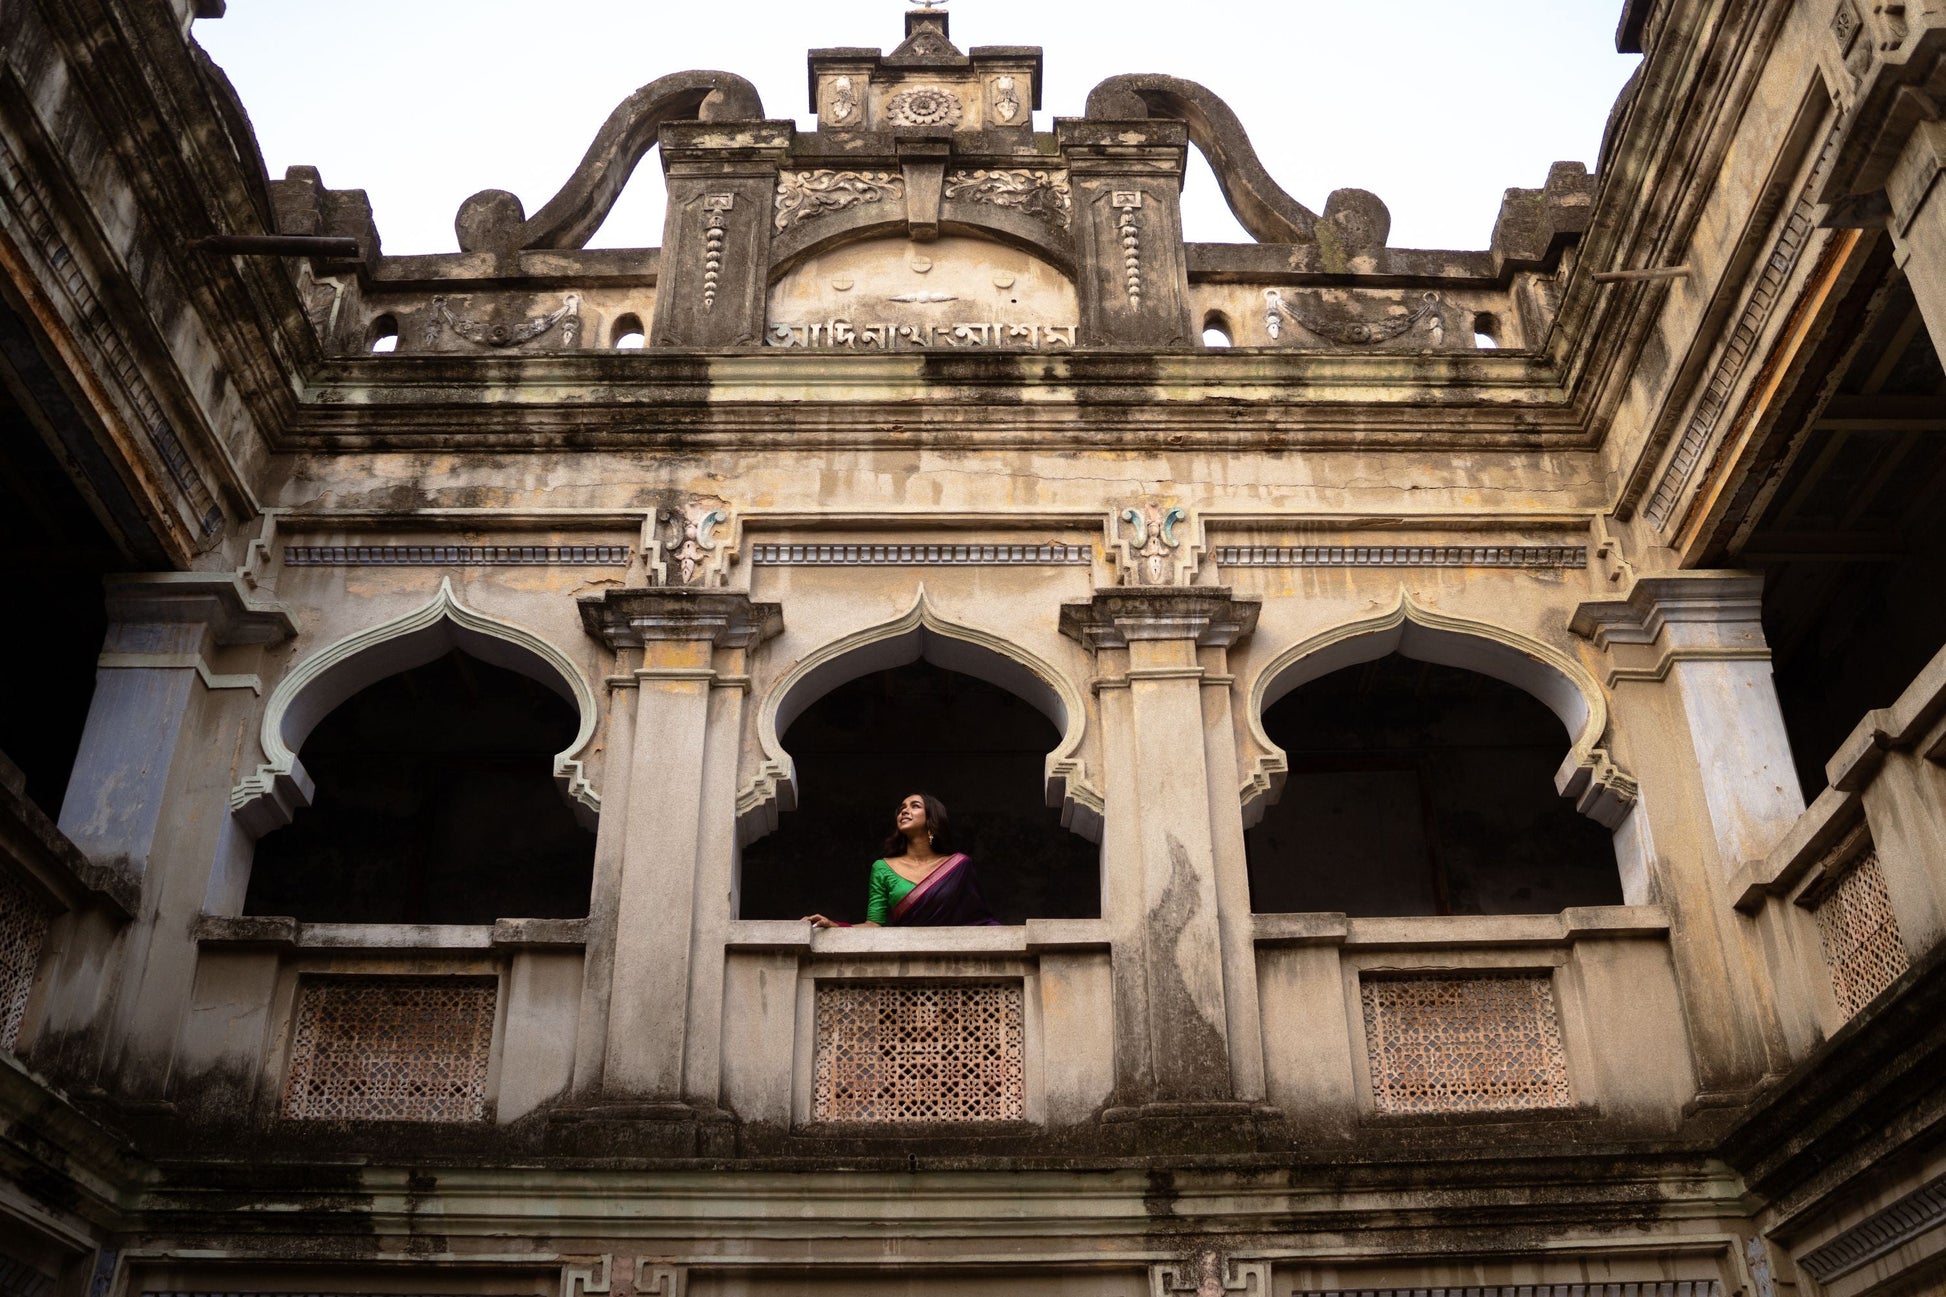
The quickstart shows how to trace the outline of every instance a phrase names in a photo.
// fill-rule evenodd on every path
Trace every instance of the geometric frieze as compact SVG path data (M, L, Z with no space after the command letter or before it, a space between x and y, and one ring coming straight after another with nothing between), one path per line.
M1721 1297L1720 1282L1714 1279L1629 1282L1536 1284L1453 1287L1431 1287L1342 1290L1294 1290L1290 1297Z
M1933 1180L1799 1258L1798 1268L1821 1284L1828 1284L1895 1250L1946 1221L1946 1177Z
M994 543L944 544L813 544L765 543L751 546L751 563L757 566L1019 566L1088 565L1094 560L1091 545Z
M306 977L300 981L296 1031L281 1113L288 1119L334 1121L367 1120L462 1122L484 1120L487 1072L494 1026L497 985L494 978L362 976L358 977Z
M1572 1102L1551 977L1546 973L1365 976L1359 982L1375 1111L1382 1113L1480 1112L1568 1108Z
M46 908L11 877L0 876L0 1048L15 1048L48 930L50 917Z
M1582 568L1588 563L1586 545L1346 545L1312 546L1227 545L1214 547L1219 566L1238 567L1449 567Z
M1834 995L1845 1018L1849 1019L1909 969L1910 961L1875 851L1866 838L1863 851L1817 901L1812 911L1818 926L1821 950L1829 972Z
M822 1122L977 1122L1022 1120L1025 1109L1022 982L857 983L828 981L817 984L814 1120Z
M438 544L434 545L286 546L283 552L284 566L627 566L633 547L629 545L588 545L546 546Z

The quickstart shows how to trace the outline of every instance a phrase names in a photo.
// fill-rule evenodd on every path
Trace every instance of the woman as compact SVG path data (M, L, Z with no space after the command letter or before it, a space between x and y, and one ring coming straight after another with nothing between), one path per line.
M895 816L895 831L885 844L883 857L874 861L868 888L867 920L857 926L819 914L806 915L804 920L820 928L859 926L952 926L997 924L979 894L970 858L961 853L944 854L939 850L948 840L947 809L930 794L916 793L904 798Z

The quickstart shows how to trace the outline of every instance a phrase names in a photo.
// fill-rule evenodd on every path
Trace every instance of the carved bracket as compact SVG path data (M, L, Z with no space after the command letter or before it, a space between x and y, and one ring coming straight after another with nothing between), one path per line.
M1153 1264L1150 1268L1150 1297L1182 1297L1185 1293L1198 1297L1223 1297L1231 1293L1244 1294L1248 1297L1271 1297L1271 1266L1267 1260L1247 1260L1231 1256L1212 1247L1204 1247L1178 1260Z

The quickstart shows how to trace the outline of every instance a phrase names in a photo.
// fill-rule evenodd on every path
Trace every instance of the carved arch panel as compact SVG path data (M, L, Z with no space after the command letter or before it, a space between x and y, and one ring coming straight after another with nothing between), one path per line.
M1630 815L1637 793L1635 781L1614 764L1603 745L1609 725L1608 701L1598 682L1571 659L1541 642L1506 629L1425 609L1402 590L1397 604L1387 613L1334 627L1305 639L1271 659L1252 682L1247 717L1256 754L1248 763L1241 793L1245 826L1254 826L1278 791L1288 768L1285 754L1267 736L1262 719L1266 710L1297 687L1342 669L1392 654L1476 672L1515 686L1542 702L1558 717L1571 738L1570 750L1555 775L1556 790L1575 801L1576 809L1608 828L1617 830Z
M259 730L265 761L231 791L231 810L255 838L289 823L296 810L310 802L314 787L297 754L313 729L337 706L376 681L433 661L455 648L534 680L560 695L576 709L580 724L569 746L554 757L552 773L583 823L591 826L601 804L579 758L593 737L598 717L596 694L570 657L543 637L465 606L458 600L448 577L429 602L400 617L348 635L298 663L271 692Z
M1086 730L1087 705L1082 691L1046 661L997 634L946 620L931 605L922 589L912 607L898 618L839 637L805 656L765 697L756 712L761 764L739 791L737 810L739 841L749 842L776 827L778 815L796 806L796 770L780 737L805 709L837 687L868 674L925 660L943 668L977 678L1013 693L1047 717L1062 735L1044 766L1046 805L1061 807L1063 826L1094 841L1100 840L1103 799L1090 780L1080 752Z

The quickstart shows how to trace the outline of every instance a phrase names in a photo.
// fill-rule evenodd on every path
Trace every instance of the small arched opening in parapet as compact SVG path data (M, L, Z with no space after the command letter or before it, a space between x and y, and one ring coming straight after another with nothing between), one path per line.
M610 347L617 350L640 350L646 347L646 334L640 316L632 312L623 314L615 320L610 333Z
M1228 348L1234 345L1234 331L1227 316L1221 311L1212 310L1205 315L1202 328L1202 342L1205 348L1212 349Z
M954 836L949 848L972 857L980 890L999 922L1100 915L1099 819L1089 792L1077 786L1081 699L1042 664L992 637L945 626L921 602L912 615L812 656L780 686L759 720L772 761L776 803L751 813L740 858L737 913L743 918L797 918L813 912L852 922L866 919L867 882L903 796L930 792L947 804Z
M372 321L367 330L367 350L372 353L384 354L396 351L399 343L400 331L396 317L390 314L382 314Z
M1647 869L1632 807L1634 788L1596 746L1607 724L1600 688L1569 662L1536 643L1434 615L1403 601L1391 615L1315 638L1282 657L1259 681L1253 719L1270 760L1262 763L1245 842L1254 912L1340 912L1355 916L1552 913L1570 907L1646 901Z
M1488 311L1474 314L1472 328L1475 347L1479 349L1496 349L1500 347L1501 326L1496 316Z
M594 694L567 658L539 637L464 608L445 582L434 600L407 616L349 637L302 662L273 693L263 725L267 763L231 795L238 819L259 841L231 896L211 896L212 908L320 922L481 925L502 918L574 918L588 914L597 801L574 757L593 735Z

